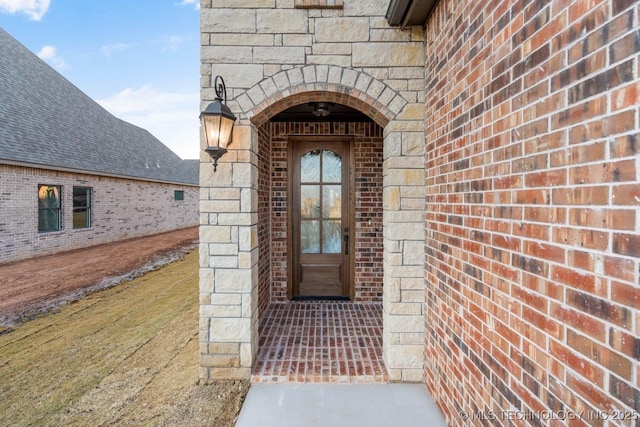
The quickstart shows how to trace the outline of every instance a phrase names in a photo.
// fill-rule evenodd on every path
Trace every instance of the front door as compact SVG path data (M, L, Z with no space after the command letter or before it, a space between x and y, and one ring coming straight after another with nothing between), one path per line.
M350 186L350 140L328 140L319 138L293 140L291 144L290 172L291 194L290 222L291 236L291 268L290 284L293 298L316 297L346 297L350 296L352 242L350 242L351 215Z

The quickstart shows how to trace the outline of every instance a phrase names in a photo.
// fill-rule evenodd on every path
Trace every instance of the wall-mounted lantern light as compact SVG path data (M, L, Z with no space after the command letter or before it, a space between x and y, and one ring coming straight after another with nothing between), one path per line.
M201 124L204 131L207 148L204 150L213 158L214 173L217 169L218 159L227 152L227 148L231 141L233 128L236 118L227 106L226 87L221 76L216 76L214 82L216 97L215 101L209 104L206 108L200 115Z

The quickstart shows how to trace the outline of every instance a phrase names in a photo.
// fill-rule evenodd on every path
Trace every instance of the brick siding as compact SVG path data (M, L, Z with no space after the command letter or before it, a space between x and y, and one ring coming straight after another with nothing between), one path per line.
M258 128L259 160L258 181L258 245L260 257L258 263L258 315L262 316L271 300L271 288L272 278L275 273L272 270L272 249L279 245L272 240L279 232L275 230L274 225L280 223L273 219L279 210L276 206L281 206L279 201L280 195L278 189L272 187L272 176L277 173L276 165L272 161L273 156L270 141L269 125L264 125Z
M0 165L0 263L7 262L105 243L133 237L138 237L183 228L196 226L198 222L198 187L176 185L72 173L6 165ZM39 184L61 186L61 231L44 233L38 233L38 205L37 196ZM72 229L73 186L88 187L92 188L91 215L91 227L84 229ZM174 190L184 191L184 201L174 201Z
M265 159L272 158L270 168L260 164L260 171L270 169L271 182L265 183L262 200L267 200L267 191L271 192L271 239L261 239L260 261L269 263L268 254L271 253L271 283L269 293L261 289L261 305L267 293L269 302L282 302L287 300L288 227L287 223L288 213L288 137L299 135L318 135L322 136L345 135L354 137L355 169L355 244L356 248L354 261L355 271L355 302L382 302L382 271L383 267L382 240L382 129L373 123L289 123L271 123L262 127L259 133L260 147L271 154L261 154ZM261 282L259 286L264 286L270 282Z
M636 1L440 1L426 29L426 263L426 382L441 411L452 425L463 425L460 413L496 415L493 425L512 425L503 411L532 411L531 425L544 425L540 411L621 411L640 410L639 370L640 316L638 311L640 243L638 207L640 203L638 53L640 49L638 18L640 7ZM592 412L580 424L602 425Z

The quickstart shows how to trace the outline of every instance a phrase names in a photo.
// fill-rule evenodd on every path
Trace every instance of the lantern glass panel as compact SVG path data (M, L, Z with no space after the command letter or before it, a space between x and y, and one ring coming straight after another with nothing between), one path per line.
M202 124L205 132L206 140L208 147L212 147L216 148L219 147L220 141L220 116L207 115L203 115L202 120Z
M221 116L220 119L220 129L219 133L220 137L220 148L225 148L231 143L232 137L232 131L234 123L234 120Z

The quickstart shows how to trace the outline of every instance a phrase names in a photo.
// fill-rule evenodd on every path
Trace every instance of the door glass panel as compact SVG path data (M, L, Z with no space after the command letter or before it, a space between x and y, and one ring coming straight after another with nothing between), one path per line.
M328 221L324 220L322 226L323 224L322 233L322 253L340 253L342 248L341 247L341 221Z
M316 151L311 151L303 155L301 158L300 168L301 172L301 183L310 182L316 183L320 181L320 155L323 150L314 150Z
M320 253L320 221L316 220L304 220L300 222L301 232L301 253L310 253L315 254Z
M314 150L306 153L300 157L300 241L301 253L312 254L318 254L322 253L331 254L341 253L342 247L342 171L342 158L334 152L326 150Z
M335 152L323 150L322 181L326 183L340 183L342 179L342 159Z
M323 188L322 214L323 218L341 219L341 215L342 203L341 199L342 185L324 185Z
M320 218L320 185L301 185L301 195L300 199L301 203L300 210L302 218Z

